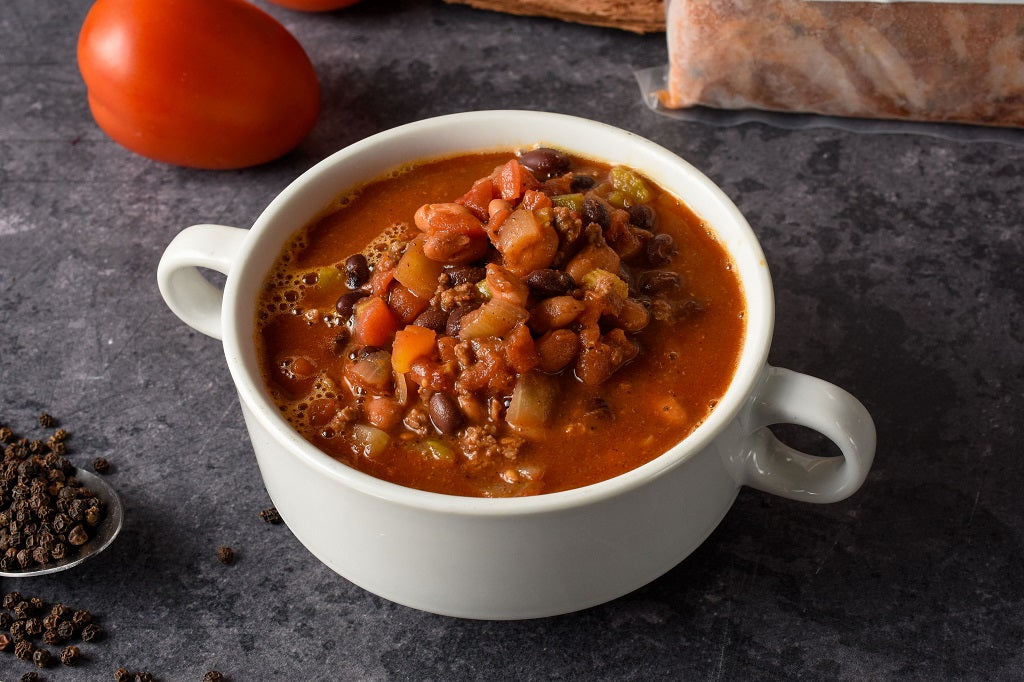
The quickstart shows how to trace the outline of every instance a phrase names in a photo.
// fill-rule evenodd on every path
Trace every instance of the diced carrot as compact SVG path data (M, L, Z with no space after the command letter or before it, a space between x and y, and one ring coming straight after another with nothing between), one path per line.
M501 167L498 177L499 188L501 197L507 201L514 202L518 200L522 191L522 182L523 172L522 167L516 159L511 159Z
M411 325L396 332L392 353L392 365L396 372L404 373L410 371L414 361L422 357L430 355L435 349L436 332L426 327Z
M529 210L534 210L542 208L551 208L553 204L550 198L545 193L537 190L529 189L524 192L521 206Z
M429 305L429 300L421 298L400 282L396 282L390 289L388 300L388 305L403 325L409 324Z
M464 206L468 209L482 222L486 222L488 216L488 212L487 208L489 203L494 196L494 186L490 176L477 180L469 191L455 202Z
M382 347L391 342L399 323L383 298L376 296L369 296L356 303L353 315L353 334L358 341L366 345Z

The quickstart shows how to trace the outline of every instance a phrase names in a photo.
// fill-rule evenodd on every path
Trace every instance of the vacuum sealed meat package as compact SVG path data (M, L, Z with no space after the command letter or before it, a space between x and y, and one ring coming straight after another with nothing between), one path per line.
M1020 0L986 2L904 1L887 2L831 0L670 0L667 9L667 34L670 60L659 104L670 109L700 106L733 110L748 109L848 117L1024 127L1024 3Z

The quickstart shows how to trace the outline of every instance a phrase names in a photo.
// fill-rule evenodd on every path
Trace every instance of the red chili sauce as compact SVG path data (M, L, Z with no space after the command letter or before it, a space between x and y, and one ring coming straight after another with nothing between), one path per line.
M531 495L566 490L608 479L647 463L687 436L705 419L726 390L737 366L745 331L745 299L731 259L710 228L677 199L637 172L545 148L514 152L475 154L417 164L344 194L316 220L299 231L283 249L259 296L255 340L268 393L295 429L327 454L363 472L404 486L453 495L496 497Z

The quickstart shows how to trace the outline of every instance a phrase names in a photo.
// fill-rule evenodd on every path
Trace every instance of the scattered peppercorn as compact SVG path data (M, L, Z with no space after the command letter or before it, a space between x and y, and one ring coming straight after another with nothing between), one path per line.
M102 637L103 631L97 624L88 624L81 630L81 639L85 642L92 642Z
M224 676L220 672L215 670L211 670L204 675L203 682L224 682Z
M97 457L92 461L93 468L96 472L101 474L105 473L109 470L110 466L109 461L104 457Z
M44 412L39 415L38 420L39 426L45 428L49 428L55 425L55 419L49 414Z
M20 682L39 682L40 678L37 672L31 671L25 673L19 678Z
M115 682L131 682L132 674L125 668L120 666L114 673L114 678Z
M13 645L13 641L10 635L6 633L0 633L0 651L6 651L10 649Z
M23 601L21 594L17 590L4 595L3 602L3 607L8 610L13 609L15 605Z
M135 678L135 682L155 682L155 677L150 673L145 671L141 671L136 673Z
M62 650L60 659L63 664L69 666L75 665L79 660L81 656L80 650L77 646L69 645Z
M217 558L222 564L229 565L233 563L235 558L234 552L232 548L227 546L221 546L217 548Z
M92 615L90 611L82 609L80 610L75 610L71 619L72 623L79 626L87 624L92 621Z
M282 520L275 506L265 509L259 512L260 517L267 523L274 524L280 524Z

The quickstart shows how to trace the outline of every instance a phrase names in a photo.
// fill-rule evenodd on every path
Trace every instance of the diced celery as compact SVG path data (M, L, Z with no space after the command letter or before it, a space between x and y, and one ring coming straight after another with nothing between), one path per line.
M454 462L455 458L455 453L451 446L439 439L431 438L421 442L423 454L436 460L443 462Z
M606 270L595 268L586 274L582 279L581 284L584 290L600 293L607 291L611 291L624 299L628 298L628 285L620 277Z
M333 291L345 288L346 274L343 268L336 264L316 268L317 281L316 286L325 291Z
M615 166L609 170L609 176L614 189L620 191L629 205L637 205L649 202L652 198L651 191L642 177L633 170L619 166Z
M488 300L492 298L492 293L489 286L485 280L481 280L475 285L480 294L484 296Z
M562 206L568 208L577 212L581 212L583 207L584 197L583 193L574 193L570 194L552 196L552 201L555 206Z

